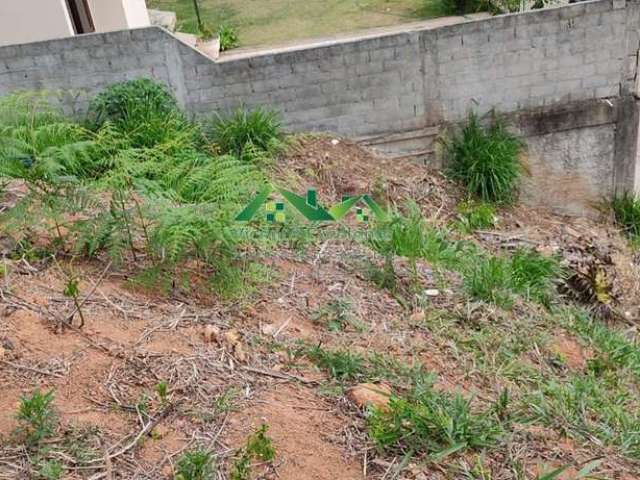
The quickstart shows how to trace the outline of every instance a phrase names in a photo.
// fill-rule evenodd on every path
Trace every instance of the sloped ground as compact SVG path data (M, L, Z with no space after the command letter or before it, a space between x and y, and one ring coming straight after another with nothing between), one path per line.
M368 266L381 263L372 252L349 236L326 234L336 227L318 228L306 245L282 245L261 261L270 271L270 281L242 299L193 298L183 292L165 295L131 286L132 272L105 268L105 264L77 264L86 323L82 329L62 323L74 310L73 301L63 295L65 277L58 264L50 261L3 260L7 274L0 281L0 479L35 478L32 454L21 444L15 417L21 395L53 389L59 422L42 458L63 462L69 479L173 479L176 460L186 451L201 445L215 453L220 478L229 478L231 465L250 434L265 422L277 452L274 462L254 462L252 478L307 479L510 479L539 478L558 467L568 467L557 478L576 478L587 465L598 478L633 480L640 470L638 388L640 357L636 331L640 315L640 271L637 259L610 223L564 218L518 206L500 212L497 229L475 233L466 237L496 253L525 246L560 256L577 271L587 272L595 263L607 280L607 304L572 293L583 304L550 310L518 299L510 311L467 298L459 275L419 262L421 288L432 292L419 304L402 305L392 294L375 286L367 274ZM421 364L434 375L435 390L472 397L473 411L496 402L503 390L510 390L513 419L505 436L493 447L455 451L437 458L421 455L413 457L381 452L367 435L367 413L347 399L346 389L362 381L386 383L399 396L410 381L406 366ZM320 200L329 204L348 194L370 191L381 202L414 199L430 222L443 227L456 220L456 204L461 197L456 186L422 166L378 158L348 141L314 137L301 140L275 167L274 178L298 191L317 186ZM313 346L359 355L372 364L351 376L335 379L306 352ZM596 306L590 322L574 320L575 310ZM397 259L401 280L409 276L406 263ZM593 389L575 387L586 378L594 380ZM160 382L168 386L166 395L157 394ZM594 400L603 385L611 390ZM10 194L2 202L10 209Z

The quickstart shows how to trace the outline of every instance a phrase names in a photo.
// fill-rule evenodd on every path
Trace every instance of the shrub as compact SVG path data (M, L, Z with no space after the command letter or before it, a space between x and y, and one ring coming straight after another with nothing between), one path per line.
M521 140L508 132L503 124L495 118L491 126L484 128L475 114L470 114L468 121L461 133L454 136L446 145L446 153L448 158L449 166L447 171L450 177L465 186L469 194L477 197L486 202L507 203L513 201L516 195L518 182L522 172L522 166L519 160L519 155L523 147Z
M176 480L208 480L213 479L214 471L214 466L213 459L210 453L204 450L194 450L186 452L178 461L177 468Z
M242 157L246 151L253 149L264 152L270 151L279 146L279 140L282 135L280 122L276 112L260 108L250 111L239 109L225 117L217 117L211 125L211 132L212 139L219 147L222 152Z
M375 409L367 421L369 434L379 448L388 453L397 454L429 454L436 457L462 450L484 448L495 444L505 431L495 413L495 407L477 413L472 411L471 402L459 394L453 395L443 392L437 392L431 386L425 385L404 398L392 398L388 410Z
M611 206L613 211L615 222L621 227L623 231L635 244L640 245L640 198L634 196L630 194L626 193L624 195L617 197L612 200Z
M148 79L142 78L113 84L97 95L90 103L89 114L94 127L99 128L107 122L111 123L121 132L126 134L133 147L152 147L158 144L174 140L182 135L192 136L193 132L189 131L189 127L172 94L164 84Z
M218 33L220 44L220 51L226 51L239 46L239 40L238 35L235 28L228 24L223 24L218 28Z
M35 391L31 396L22 396L21 399L18 412L16 417L21 425L20 430L26 434L26 439L27 443L33 445L38 443L53 434L56 424L56 416L52 406L54 395L53 390L43 394L39 391Z

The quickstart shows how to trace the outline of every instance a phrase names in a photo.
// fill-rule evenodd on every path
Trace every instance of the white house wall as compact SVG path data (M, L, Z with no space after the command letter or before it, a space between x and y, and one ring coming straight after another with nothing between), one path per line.
M123 4L123 0L88 0L89 6L96 32L105 32L119 30L127 28L127 24L125 12Z
M128 28L137 28L150 26L150 20L145 0L123 0L125 14Z
M31 42L66 37L73 35L74 31L64 0L0 0L0 45L6 45Z

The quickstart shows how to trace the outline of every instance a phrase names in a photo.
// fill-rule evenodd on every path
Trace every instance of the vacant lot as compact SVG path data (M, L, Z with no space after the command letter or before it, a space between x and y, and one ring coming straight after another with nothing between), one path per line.
M461 134L447 138L448 177L416 163L382 158L345 139L322 136L285 136L271 111L259 110L196 124L187 119L166 87L144 79L113 85L92 99L86 119L69 119L33 93L0 98L0 470L0 479L69 480L521 480L636 479L640 460L640 254L640 199L621 197L600 221L562 217L518 203L522 143L498 123L486 128L473 116ZM308 222L300 214L313 208L296 194L313 187L332 221ZM257 214L248 222L235 220L249 204ZM351 204L366 191L377 201ZM272 183L284 189L270 197L264 186ZM362 207L347 216L345 206Z
M202 16L207 25L215 30L221 24L231 24L239 30L241 46L270 44L367 28L392 25L419 19L426 0L283 0L200 0ZM176 11L178 15L178 30L195 33L198 29L192 0L152 0L148 3L150 8Z

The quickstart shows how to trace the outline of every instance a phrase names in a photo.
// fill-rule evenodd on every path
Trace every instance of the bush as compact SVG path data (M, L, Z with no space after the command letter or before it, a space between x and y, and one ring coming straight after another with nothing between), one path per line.
M113 84L100 93L91 101L89 109L90 120L96 129L108 122L113 124L118 130L126 135L134 147L152 147L158 144L173 140L188 130L188 124L175 99L172 94L164 84L148 79L142 78Z
M239 109L225 117L217 117L211 125L210 132L212 139L219 147L222 153L226 153L242 157L248 152L270 152L279 146L279 141L282 135L280 120L275 112L261 108L250 111Z
M519 160L519 155L523 147L521 140L509 133L501 122L495 119L490 127L484 128L475 114L470 114L468 121L460 134L454 136L446 146L446 152L449 164L447 172L451 178L465 186L469 194L486 202L507 203L515 199L519 180L522 172L522 166Z
M220 44L220 51L226 51L239 46L239 40L238 35L234 27L230 25L226 24L222 24L218 29L218 33Z
M622 196L614 198L611 204L615 221L622 229L624 234L630 238L635 244L640 245L640 198L636 197L627 193Z

